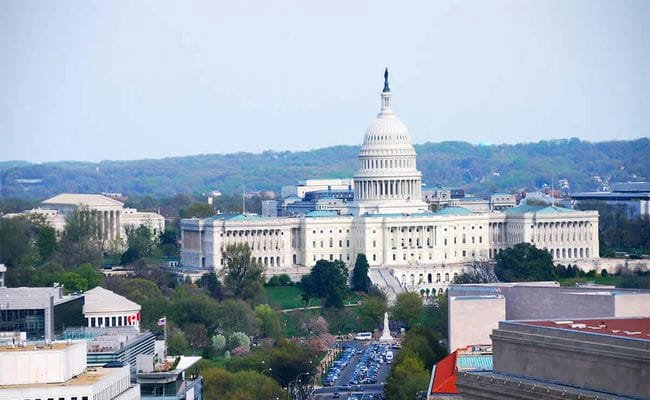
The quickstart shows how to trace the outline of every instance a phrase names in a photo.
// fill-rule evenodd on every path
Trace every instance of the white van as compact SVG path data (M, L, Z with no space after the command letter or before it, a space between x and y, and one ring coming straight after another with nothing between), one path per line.
M372 338L372 333L370 332L360 332L356 334L355 339L356 340L371 340Z

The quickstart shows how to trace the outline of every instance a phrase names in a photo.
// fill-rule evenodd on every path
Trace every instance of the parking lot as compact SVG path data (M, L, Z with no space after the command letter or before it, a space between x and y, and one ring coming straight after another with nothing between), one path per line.
M383 399L383 387L390 372L392 359L396 350L385 344L352 341L343 343L344 349L339 358L325 374L323 380L323 387L314 391L314 399L324 400L329 399L371 400L376 399Z

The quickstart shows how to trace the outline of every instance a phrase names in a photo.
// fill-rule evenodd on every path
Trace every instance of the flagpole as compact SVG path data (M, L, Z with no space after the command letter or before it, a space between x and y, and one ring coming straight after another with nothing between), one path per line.
M164 318L164 358L166 358L167 354L167 332L166 315Z

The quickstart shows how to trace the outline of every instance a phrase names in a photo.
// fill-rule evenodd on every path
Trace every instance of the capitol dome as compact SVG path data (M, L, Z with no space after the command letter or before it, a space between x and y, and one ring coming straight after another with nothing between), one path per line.
M371 155L374 153L386 155L388 150L396 155L415 155L411 140L410 134L406 126L396 115L392 108L392 93L389 86L388 79L388 72L386 69L385 76L384 88L381 94L381 109L378 115L369 125L366 131L361 151L361 155ZM378 152L373 152L373 150L378 150Z
M384 74L384 86L381 96L381 108L379 113L367 128L358 158L358 169L353 178L355 205L352 209L354 214L388 212L414 212L426 210L426 205L421 199L421 174L416 167L416 153L411 141L410 133L405 125L396 115L392 108L392 93L389 86L387 68Z

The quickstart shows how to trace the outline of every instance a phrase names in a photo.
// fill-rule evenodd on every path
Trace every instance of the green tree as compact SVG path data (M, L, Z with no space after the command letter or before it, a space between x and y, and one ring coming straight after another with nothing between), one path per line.
M211 367L199 371L204 380L204 398L207 400L247 400L268 399L285 398L285 393L276 381L256 371L243 371L232 373L224 369Z
M405 292L397 295L395 302L392 309L392 314L393 318L404 323L408 326L410 326L421 316L423 309L422 301L419 295L413 292Z
M411 400L417 398L417 393L426 389L429 378L429 372L425 369L424 364L416 355L410 354L402 358L401 362L395 364L385 387L386 398L397 400Z
M0 218L0 263L4 263L8 266L7 277L8 281L13 272L11 267L22 265L32 265L35 257L35 252L33 246L33 236L31 224L26 218Z
M221 284L217 276L214 272L210 272L203 275L197 282L198 285L206 290L211 297L217 300L221 300L223 296Z
M324 306L331 307L341 308L346 295L348 274L345 264L341 261L337 260L333 261L319 260L308 275L303 276L301 282L303 298L307 299L316 297L324 299Z
M127 241L128 249L122 256L120 262L122 265L131 263L141 258L146 258L158 255L158 247L159 239L147 225L141 225L135 228L127 229Z
M88 283L86 279L82 277L78 274L74 272L67 271L60 274L59 277L60 282L63 286L66 292L77 292L84 291L88 289Z
M251 301L264 291L263 287L264 281L263 274L264 270L262 265L258 264L251 256L251 251L248 244L235 244L227 246L223 256L226 261L224 284L226 288L234 297L246 300Z
M284 340L279 340L269 357L268 365L272 369L271 374L276 381L285 386L294 379L299 374L305 372L314 373L317 366L313 359L315 355L302 345Z
M189 354L190 350L189 344L183 331L177 328L174 328L168 337L168 353L171 355L182 355Z
M268 304L261 304L255 307L255 313L259 328L259 335L262 337L267 337L277 339L281 336L282 328L281 330L280 320L276 311L271 308Z
M40 258L41 262L51 261L57 253L58 249L58 244L56 236L56 232L54 228L46 224L36 225L36 244Z
M366 331L381 327L383 322L384 314L388 309L386 298L382 296L368 296L363 299L362 304L356 308L360 319L362 330Z
M75 267L82 263L87 262L96 265L101 264L102 250L102 242L100 232L99 217L96 211L88 209L87 207L77 207L66 216L66 226L61 238L60 247L61 250L60 255L62 264L66 267Z
M173 321L179 325L183 330L189 324L196 323L204 325L209 332L213 332L217 325L219 320L219 308L222 306L206 294L201 290L197 289L192 290L184 286L176 288L170 297L168 310Z
M98 269L92 265L88 263L83 263L77 267L74 271L76 273L81 277L85 279L87 283L87 289L91 289L101 285L104 277L102 273L98 271Z
M180 249L177 232L170 229L166 228L164 232L160 235L159 242L159 247L161 252L163 256L168 257L178 257L180 254Z
M182 209L180 214L182 218L194 218L192 217L201 218L207 218L212 216L216 214L216 212L212 205L206 203L202 203L194 202Z
M252 336L256 334L258 330L258 323L255 314L248 303L242 300L236 299L226 299L216 307L216 324L218 331L227 335L237 331L246 333L247 335Z
M369 265L365 254L358 254L354 267L352 275L352 290L359 291L368 292L370 284L370 280L368 276Z
M557 271L553 264L552 255L546 250L540 249L529 243L520 243L512 247L504 250L496 256L495 274L499 280L504 282L527 281L553 281L558 279Z
M116 292L141 305L141 321L143 328L153 329L158 330L156 321L167 313L167 301L162 292L161 288L156 283L149 280L137 278L131 278L127 279L121 278L107 279L107 288Z
M60 283L61 277L60 279L61 274L65 272L64 268L61 264L54 262L47 262L35 269L31 284L32 283L34 286L49 287L53 286L54 283Z
M206 328L203 324L191 323L186 326L184 331L189 345L192 350L192 354L196 354L198 350L198 352L202 352L208 345L208 333Z

